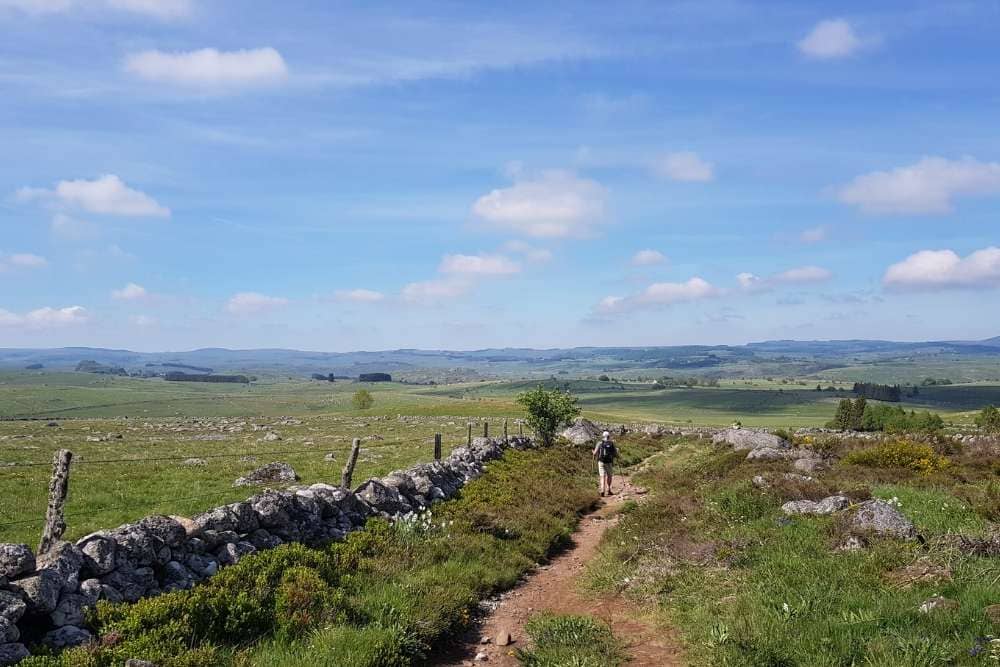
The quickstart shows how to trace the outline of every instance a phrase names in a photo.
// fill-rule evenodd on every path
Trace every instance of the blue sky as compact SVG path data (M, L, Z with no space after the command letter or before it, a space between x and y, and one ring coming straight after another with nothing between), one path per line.
M1000 75L1000 2L739 2L735 1L584 3L356 3L231 0L0 0L0 346L90 345L160 351L215 346L333 350L518 346L717 344L779 338L976 339L1000 334Z

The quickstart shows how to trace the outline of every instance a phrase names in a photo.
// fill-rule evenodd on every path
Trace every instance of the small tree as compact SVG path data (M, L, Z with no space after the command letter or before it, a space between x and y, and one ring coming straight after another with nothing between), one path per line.
M356 410L366 410L372 407L375 401L371 393L367 389L362 389L355 392L352 398L352 403Z
M547 390L539 385L536 389L518 394L515 400L517 404L525 409L528 415L526 421L546 446L551 445L559 428L569 423L580 414L580 409L577 405L577 399L568 392L557 390Z
M995 433L1000 433L1000 409L994 406L988 406L982 410L980 414L975 417L975 425L988 432Z

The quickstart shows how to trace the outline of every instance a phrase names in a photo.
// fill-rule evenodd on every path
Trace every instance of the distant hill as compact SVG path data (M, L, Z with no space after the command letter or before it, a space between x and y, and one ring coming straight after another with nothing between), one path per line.
M981 341L948 341L902 342L879 340L771 340L736 346L705 346L589 347L542 349L520 348L495 348L461 351L404 349L379 351L325 352L278 349L231 350L222 348L206 348L180 352L141 353L128 350L74 347L50 349L0 348L0 369L14 370L41 363L47 371L72 371L84 360L103 366L132 370L160 367L238 374L287 375L309 378L316 372L352 377L370 373L388 373L403 380L447 377L451 380L496 377L545 377L552 375L625 374L650 377L697 375L718 377L805 376L842 367L898 363L920 366L956 363L975 368L975 359L993 359L986 366L995 369L1000 362L1000 336Z

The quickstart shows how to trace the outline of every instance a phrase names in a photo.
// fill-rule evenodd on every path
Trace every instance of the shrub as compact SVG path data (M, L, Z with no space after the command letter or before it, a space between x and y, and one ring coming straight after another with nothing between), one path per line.
M929 473L945 469L952 463L947 457L937 454L931 446L913 442L909 440L899 440L889 443L881 443L872 447L852 451L845 456L843 460L846 464L882 468L902 468L924 473Z
M356 410L366 410L372 407L375 401L371 393L368 390L362 389L354 393L352 397L352 404Z
M992 405L984 408L979 415L975 416L975 425L990 433L1000 433L1000 409Z
M536 389L518 394L514 401L528 412L527 424L535 431L546 446L551 445L558 429L568 423L580 414L580 409L577 405L577 399L568 392L557 390L547 390L539 385Z

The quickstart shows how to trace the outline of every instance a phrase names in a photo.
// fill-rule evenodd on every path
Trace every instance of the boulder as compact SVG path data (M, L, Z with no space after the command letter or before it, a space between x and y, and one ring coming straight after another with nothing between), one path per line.
M791 450L768 447L762 447L751 449L746 456L746 461L769 462L794 459L797 453Z
M192 520L201 530L220 531L232 531L240 533L248 533L259 528L259 519L250 502L244 501L215 508L193 518Z
M4 644L17 642L20 638L20 632L16 624L6 619L0 618L0 644Z
M146 566L154 564L164 564L172 558L171 549L182 545L186 539L186 532L183 526L176 521L166 516L150 516L134 524L127 524L112 531L108 534L116 543L116 561L120 566L124 561L133 566Z
M87 596L80 594L72 593L63 595L56 608L50 615L51 622L57 628L65 626L81 626L84 622L84 608L91 604Z
M87 536L79 540L76 544L83 556L83 573L92 577L102 576L112 571L115 566L116 542L104 532L98 532Z
M913 524L893 505L883 500L875 499L860 503L850 518L849 525L853 530L864 533L871 533L880 536L911 540L916 538L916 531Z
M168 592L176 590L186 590L191 588L194 584L196 580L195 574L183 564L177 561L170 561L163 567L162 584L164 591Z
M274 462L263 466L245 476L238 479L234 482L234 486L248 486L268 484L290 484L300 479L294 469L286 463L280 462Z
M294 494L272 490L256 495L248 501L257 516L259 526L267 529L287 527L291 520L291 516L294 512Z
M827 515L846 508L851 504L849 500L846 496L837 495L827 497L818 502L807 500L792 501L784 503L781 508L784 513L788 515Z
M27 606L21 596L9 591L4 590L0 590L0 618L4 619L13 623L17 623L23 616L27 608Z
M726 444L737 450L742 449L749 449L753 450L762 449L782 450L791 448L790 443L782 438L770 433L749 429L731 428L716 434L713 438L713 444Z
M11 579L33 572L36 568L36 562L35 557L30 548L25 544L17 544L5 543L0 545L0 577Z
M815 474L824 470L829 466L821 459L810 457L806 458L798 458L793 463L793 468L796 470L806 474Z
M752 478L752 483L754 487L761 489L765 489L770 487L770 483L768 482L767 478L761 475L757 475Z
M107 596L109 600L118 597L129 602L136 602L151 591L158 591L153 569L148 567L131 568L124 566L99 579L105 587L101 592Z
M602 431L592 422L583 418L577 418L572 425L567 428L560 433L562 437L577 445L582 445L590 443L594 443L602 437Z
M74 592L78 589L80 572L84 562L84 557L80 549L70 542L59 541L47 552L38 557L38 569L52 570L57 574L63 583L61 588L66 592Z
M387 486L378 480L371 479L360 486L356 491L357 496L380 513L390 517L408 513L414 510L411 506L395 487Z
M42 643L54 649L63 649L78 646L86 643L90 641L92 637L90 632L82 628L74 626L64 626L51 631L45 634L42 640Z
M31 655L24 645L19 643L9 643L7 644L0 644L0 667L6 667L10 665L14 665Z
M65 582L54 570L39 570L36 575L18 580L9 584L12 589L19 591L27 603L28 611L37 614L50 614L56 607Z
M666 430L661 426L657 424L651 424L643 427L642 432L646 435L654 438L658 438L664 435Z

